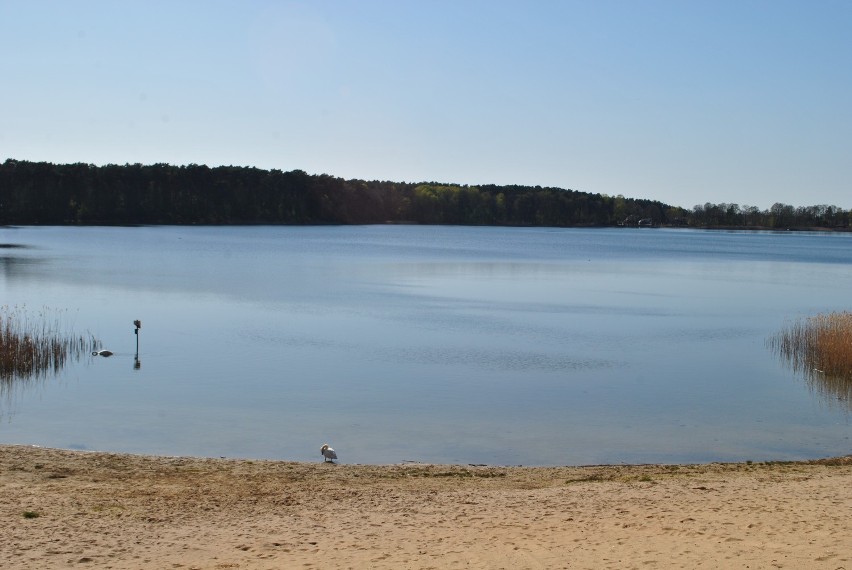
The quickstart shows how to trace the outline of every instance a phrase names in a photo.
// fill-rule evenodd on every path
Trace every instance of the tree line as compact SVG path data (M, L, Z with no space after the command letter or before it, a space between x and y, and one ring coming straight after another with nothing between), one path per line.
M767 211L730 204L707 204L688 210L656 201L595 194L552 187L508 185L460 185L437 183L403 183L387 181L348 180L327 175L310 175L300 170L287 171L231 166L209 167L204 165L134 164L97 166L89 164L56 164L8 159L0 165L0 224L43 225L89 224L352 224L399 223L475 225L546 226L680 225L689 226L778 227L811 226L849 228L850 212L834 206L799 208L777 204Z
M707 227L749 227L782 229L795 228L849 229L852 222L852 211L831 205L819 205L796 207L781 203L775 203L766 211L753 206L741 206L735 203L728 204L724 203L718 204L707 203L694 206L690 216L691 225Z

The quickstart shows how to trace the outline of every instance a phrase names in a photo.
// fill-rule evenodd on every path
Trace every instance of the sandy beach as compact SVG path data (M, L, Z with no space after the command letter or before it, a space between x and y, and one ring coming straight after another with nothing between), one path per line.
M88 568L147 569L410 568L801 568L852 569L852 457L793 463L570 467L544 468L406 464L381 466L148 456L59 450L0 444L0 569Z

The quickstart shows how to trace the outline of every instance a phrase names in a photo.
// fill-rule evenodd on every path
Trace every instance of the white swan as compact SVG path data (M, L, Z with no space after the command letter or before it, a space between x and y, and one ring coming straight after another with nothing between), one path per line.
M329 461L333 463L336 458L337 460L337 455L334 449L329 446L328 444L324 444L321 449L321 453L324 458L324 463Z

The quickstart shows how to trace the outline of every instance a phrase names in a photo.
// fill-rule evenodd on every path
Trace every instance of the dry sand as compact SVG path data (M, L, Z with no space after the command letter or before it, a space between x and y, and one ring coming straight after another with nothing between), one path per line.
M239 460L155 457L55 450L23 446L0 446L0 568L235 569L321 568L802 568L852 569L852 457L804 463L716 464L693 466L617 466L553 468L516 468L428 465L363 466Z

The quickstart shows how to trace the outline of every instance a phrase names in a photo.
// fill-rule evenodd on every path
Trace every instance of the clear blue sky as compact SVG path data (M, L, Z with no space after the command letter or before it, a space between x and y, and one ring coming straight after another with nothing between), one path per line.
M831 204L852 207L852 0L613 0L513 1L491 0L140 1L0 0L0 158L56 162L244 165L366 179L538 185L654 199L686 207L705 202L730 202L767 208L775 201L796 205Z

